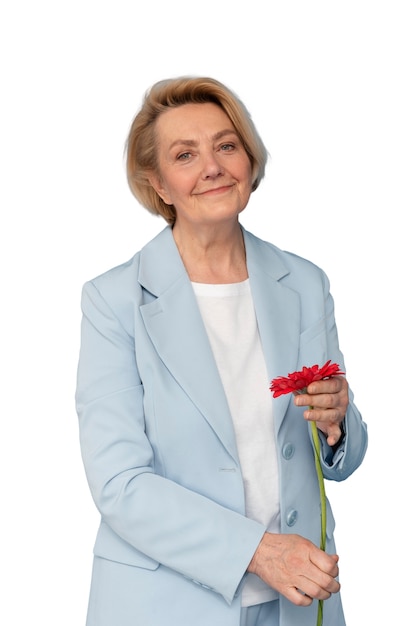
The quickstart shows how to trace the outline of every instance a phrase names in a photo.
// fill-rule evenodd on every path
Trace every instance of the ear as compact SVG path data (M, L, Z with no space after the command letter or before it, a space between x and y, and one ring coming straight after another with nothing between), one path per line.
M168 205L172 205L173 203L169 194L165 188L164 184L159 175L154 172L150 172L148 175L148 180L151 185L156 192L164 202Z

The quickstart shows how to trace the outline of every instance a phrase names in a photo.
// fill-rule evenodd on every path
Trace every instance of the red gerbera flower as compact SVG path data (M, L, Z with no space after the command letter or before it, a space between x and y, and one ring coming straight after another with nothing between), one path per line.
M340 369L338 364L331 364L331 360L329 360L320 368L317 364L310 367L303 367L301 371L289 373L287 377L278 377L272 380L270 389L273 393L274 398L291 392L294 393L299 393L306 389L309 384L315 381L321 380L335 376L344 374Z

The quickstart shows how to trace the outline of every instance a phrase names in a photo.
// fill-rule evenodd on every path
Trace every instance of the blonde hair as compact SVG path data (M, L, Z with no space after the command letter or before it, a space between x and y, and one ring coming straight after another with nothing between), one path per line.
M140 203L153 214L160 215L170 224L174 224L176 217L175 207L164 202L153 188L149 180L149 174L158 172L158 145L155 129L157 118L168 109L191 103L215 103L224 111L231 121L248 155L252 168L252 192L256 189L264 176L268 153L245 106L233 92L217 80L206 77L180 77L160 81L153 85L145 94L141 108L133 120L126 144L126 162L128 183L133 194Z

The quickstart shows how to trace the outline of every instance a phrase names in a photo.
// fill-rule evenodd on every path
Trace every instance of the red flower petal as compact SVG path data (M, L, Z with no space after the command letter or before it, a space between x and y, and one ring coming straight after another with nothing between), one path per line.
M331 360L328 360L320 369L318 364L308 367L303 367L301 371L289 373L287 377L277 377L271 381L270 389L272 392L274 398L289 393L293 393L301 390L307 387L312 382L335 376L345 374L340 369L338 364L331 364Z

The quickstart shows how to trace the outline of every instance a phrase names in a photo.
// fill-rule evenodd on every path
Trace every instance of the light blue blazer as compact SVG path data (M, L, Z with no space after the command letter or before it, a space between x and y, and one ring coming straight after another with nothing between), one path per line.
M83 289L81 345L76 396L82 455L91 492L102 519L96 539L88 624L94 626L240 626L240 592L248 564L266 528L245 517L244 490L231 415L191 284L168 226L129 261L85 284ZM270 379L330 359L345 368L339 347L332 299L326 275L310 262L283 251L243 230L249 277L263 349ZM318 545L320 534L319 492L308 425L289 394L273 400L280 482L281 532L302 534ZM345 422L346 436L336 452L322 440L323 470L326 479L344 481L361 463L367 447L366 427L351 399ZM280 626L307 626L316 624L316 602L309 608L298 607L280 597ZM345 624L338 593L325 603L324 626L339 626ZM332 512L328 507L327 531L329 552L334 552Z

